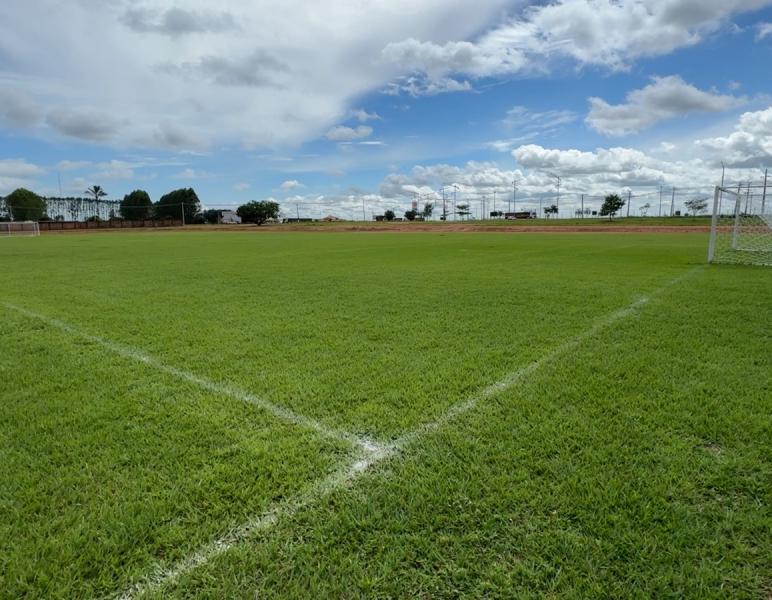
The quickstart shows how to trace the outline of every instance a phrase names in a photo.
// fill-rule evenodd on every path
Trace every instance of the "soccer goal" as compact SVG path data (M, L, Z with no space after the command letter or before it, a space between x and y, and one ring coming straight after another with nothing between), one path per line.
M757 265L772 266L772 207L766 196L766 188L762 195L752 193L750 188L732 190L718 186L715 189L708 254L708 261L716 263L752 264Z
M14 221L10 222L0 222L0 237L21 236L39 236L40 234L39 224L34 221Z

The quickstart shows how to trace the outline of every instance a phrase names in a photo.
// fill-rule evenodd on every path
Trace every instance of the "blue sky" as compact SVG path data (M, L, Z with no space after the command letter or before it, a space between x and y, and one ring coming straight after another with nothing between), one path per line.
M613 191L643 194L674 185L684 195L704 193L721 178L721 160L728 167L727 180L759 179L772 160L772 100L768 72L772 59L772 0L561 0L539 3L444 0L305 3L229 0L216 5L202 1L33 0L0 5L0 195L22 186L46 195L75 195L98 183L116 200L134 189L146 189L154 199L176 187L194 187L205 206L226 207L254 199L276 198L287 212L315 216L330 213L348 216L377 213L388 207L403 211L413 197L438 202L441 185L455 185L456 193L474 204L484 197L509 198L516 179L523 208L556 195L554 174L561 175L562 208L568 215L578 204L581 193L594 197Z

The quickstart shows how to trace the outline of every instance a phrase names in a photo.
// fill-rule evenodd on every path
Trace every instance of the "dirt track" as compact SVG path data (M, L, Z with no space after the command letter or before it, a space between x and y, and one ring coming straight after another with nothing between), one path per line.
M321 226L287 225L272 225L259 227L248 225L222 225L196 228L202 231L210 230L252 232L374 232L397 233L445 233L449 232L504 233L597 233L601 232L616 233L708 233L711 229L707 226L664 226L578 225L532 226L528 225L518 226L495 225L491 226L468 224L457 224L431 225L398 223L386 225L374 225L348 223ZM186 228L187 231L194 228Z
M288 225L270 225L258 227L253 225L198 225L184 227L143 228L83 229L40 232L44 235L63 234L127 232L167 232L171 231L200 232L243 232L258 233L262 232L303 233L347 232L398 233L502 233L679 233L684 234L693 233L709 233L709 226L658 226L588 225L587 226L573 225L533 226L529 225L515 226L498 225L492 226L485 226L470 224L457 224L431 225L398 223L385 225L374 225L346 223L320 226Z

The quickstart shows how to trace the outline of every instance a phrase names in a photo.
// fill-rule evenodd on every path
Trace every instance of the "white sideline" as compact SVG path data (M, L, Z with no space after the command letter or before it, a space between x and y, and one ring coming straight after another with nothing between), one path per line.
M193 554L165 569L159 568L114 597L118 600L131 600L173 582L183 575L192 571L245 540L254 532L271 528L278 523L281 517L291 517L301 509L321 499L332 492L345 488L372 467L386 459L401 453L422 438L440 429L456 418L472 410L482 401L513 386L520 380L605 328L630 315L650 301L650 299L702 269L705 265L700 265L678 276L645 297L639 298L626 307L617 310L597 321L589 328L557 346L546 354L525 366L508 374L503 378L471 396L452 405L436 418L401 436L392 443L373 443L370 447L364 446L352 463L345 465L326 477L318 480L298 495L279 503L265 513L243 524L217 540L208 544Z
M121 356L150 366L158 370L196 385L205 390L216 394L228 396L239 401L256 406L286 422L312 430L325 437L348 442L368 452L374 451L373 442L350 433L330 428L316 420L296 413L288 409L272 403L241 389L215 382L190 372L166 364L156 358L137 349L124 345L84 332L65 322L3 301L3 306L31 318L39 320L68 333L97 344Z

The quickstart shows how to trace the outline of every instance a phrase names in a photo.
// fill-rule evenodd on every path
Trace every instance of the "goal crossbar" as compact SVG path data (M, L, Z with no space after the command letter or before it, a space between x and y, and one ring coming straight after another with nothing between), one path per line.
M40 231L39 224L35 221L10 221L6 222L0 222L0 237L33 236L40 236Z
M762 195L753 195L750 188L743 190L740 186L737 190L716 186L714 194L710 235L708 249L708 261L712 263L727 263L772 266L772 207L766 197L766 189Z

